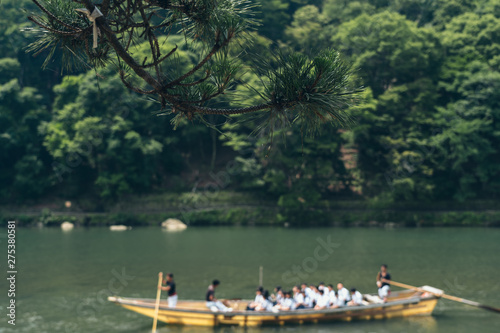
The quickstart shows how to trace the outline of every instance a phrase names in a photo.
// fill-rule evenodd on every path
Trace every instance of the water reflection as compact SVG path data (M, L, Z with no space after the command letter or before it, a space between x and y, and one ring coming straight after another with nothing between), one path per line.
M59 229L19 229L18 234L20 271L18 285L19 317L15 328L0 326L0 333L52 333L67 332L76 333L151 332L152 320L104 301L110 288L114 290L121 286L120 296L155 297L158 272L174 271L180 299L202 299L209 283L215 278L223 281L217 293L219 298L252 298L259 279L259 267L264 266L264 286L270 290L278 284L290 289L292 283L283 273L293 272L293 266L300 266L309 283L325 282L335 284L341 280L349 287L353 286L365 293L376 291L375 277L381 263L387 263L394 280L414 285L430 285L485 304L499 307L500 277L500 229L354 229L332 228L299 229L265 228L218 228L189 228L181 233L166 233L157 228L134 229L123 233L114 233L105 228L75 229L70 233L64 233ZM227 328L167 327L161 324L158 332L285 333L291 332L402 333L421 333L425 332L456 333L467 332L500 333L499 315L441 299L432 317L418 317L380 321L341 323L255 329ZM333 252L327 254L321 248L316 259L315 252L321 238L327 243L329 234ZM110 283L115 276L112 269L135 278L126 280L127 284Z

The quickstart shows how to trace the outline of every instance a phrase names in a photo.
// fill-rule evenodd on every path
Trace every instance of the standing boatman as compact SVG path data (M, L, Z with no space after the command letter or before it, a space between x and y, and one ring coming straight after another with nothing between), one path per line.
M390 284L385 281L389 281L391 280L391 276L390 275L387 271L388 266L385 264L383 264L380 270L377 275L377 285L379 289L378 290L379 297L385 302L387 302L387 298L390 293Z
M168 307L175 308L177 303L178 297L176 291L176 285L173 279L173 274L169 272L163 282L164 286L160 287L162 291L167 291L168 299Z

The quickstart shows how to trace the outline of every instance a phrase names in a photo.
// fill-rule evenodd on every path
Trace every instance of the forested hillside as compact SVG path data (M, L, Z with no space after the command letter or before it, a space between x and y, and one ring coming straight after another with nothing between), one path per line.
M381 198L392 201L463 201L467 199L498 199L500 192L500 0L368 0L352 1L330 0L262 0L259 16L262 24L254 35L254 44L240 57L244 65L251 69L256 59L268 57L280 48L312 55L326 48L337 49L357 70L357 79L366 88L348 111L352 118L350 128L323 127L313 138L295 128L277 129L272 138L258 129L262 121L258 116L250 119L208 117L215 128L202 123L185 120L176 126L171 125L171 116L157 116L161 106L126 89L116 74L106 69L95 70L84 64L71 73L64 69L58 55L42 69L46 54L25 53L34 36L26 28L34 27L26 18L36 7L28 0L2 0L1 5L0 34L0 200L4 203L32 202L47 196L112 202L129 193L180 192L207 189L215 183L218 188L265 194L287 214L299 218L296 211L316 205L320 200L340 197ZM167 42L178 45L178 66L191 66L199 57L194 47L183 44L183 36L174 36ZM259 75L249 72L246 79L259 85ZM257 98L257 92L248 91L240 99ZM237 103L228 97L227 104Z

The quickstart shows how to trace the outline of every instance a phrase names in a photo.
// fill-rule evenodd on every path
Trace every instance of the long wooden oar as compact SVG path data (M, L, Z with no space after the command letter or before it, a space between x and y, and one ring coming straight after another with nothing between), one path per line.
M472 306L478 307L483 309L498 313L500 313L500 309L496 308L476 302L461 298L449 295L443 294L434 293L428 290L409 285L394 281L390 280L383 279L383 283L384 282L400 287L408 289L410 289L422 292L428 292L447 299L465 304Z
M158 285L158 287L156 301L155 307L154 320L152 329L152 333L155 333L156 331L157 323L159 308L161 294L161 290L163 277L163 273L161 271L159 274Z

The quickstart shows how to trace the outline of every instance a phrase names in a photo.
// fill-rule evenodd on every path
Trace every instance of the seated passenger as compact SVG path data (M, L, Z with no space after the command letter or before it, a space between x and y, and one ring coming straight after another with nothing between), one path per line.
M247 310L252 311L261 303L262 303L264 297L263 296L263 289L262 287L258 287L256 291L256 295L254 301L249 304L248 305L246 309Z
M220 301L216 299L215 294L215 290L221 282L218 280L213 280L212 284L209 286L206 295L206 305L211 311L218 312L216 311L231 312L232 308L226 306Z
M322 290L327 291L327 287L325 286L324 282L320 282L317 288L318 290Z
M337 301L337 293L334 288L333 290L333 285L331 284L329 284L327 288L328 288L328 297L330 297L330 305L332 305L336 303Z
M338 298L338 294L336 291L332 291L334 292L330 293L330 308L337 308L345 306L345 302L342 300Z
M282 290L278 290L278 292L276 294L276 301L273 302L274 305L281 304L285 298L285 292Z
M294 286L293 289L293 297L295 309L302 309L306 308L305 300L303 292L299 289L299 286Z
M328 288L329 306L329 307L334 308L338 307L338 303L337 292L333 289L333 285L331 284L329 284L327 288Z
M325 294L324 290L319 290L318 292L319 296L316 301L316 304L314 308L316 310L327 309L325 308L329 307L329 295Z
M277 305L274 308L273 306L273 310L277 310L286 311L293 310L294 308L294 304L293 299L290 292L286 292L284 293L285 297L281 304Z
M305 294L303 291L302 293L304 296L304 304L306 308L312 308L314 307L314 303L313 299L309 296L305 295Z
M362 305L363 299L363 297L361 293L354 288L352 288L351 291L351 301L347 302L349 306Z
M312 285L309 286L310 290L311 290L309 295L312 300L314 305L316 305L319 297L320 297L319 291L318 290L316 286Z
M275 306L277 304L283 299L283 295L281 286L276 286L274 289L274 294L271 295L271 300ZM281 294L280 292L281 290Z
M337 295L340 304L346 305L349 300L350 302L350 294L348 290L344 287L342 283L338 283L337 288Z
M303 283L302 282L301 287L302 292L304 292L306 297L310 297L311 290L307 285L307 283Z
M273 307L273 304L270 299L268 290L264 290L264 291L262 294L262 298L258 305L256 306L254 310L257 311L272 311Z
M284 291L283 290L279 290L276 295L276 301L274 305L281 304L285 298L284 293Z

